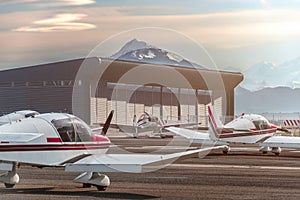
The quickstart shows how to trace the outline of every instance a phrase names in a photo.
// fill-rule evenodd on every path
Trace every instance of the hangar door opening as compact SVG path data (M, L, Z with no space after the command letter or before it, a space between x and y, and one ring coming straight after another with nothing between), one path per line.
M145 112L159 117L166 122L188 122L192 123L197 122L202 126L207 127L208 106L213 104L218 114L222 117L222 108L223 102L221 97L212 100L212 91L177 88L168 88L161 86L148 86L128 84L113 83L107 82L105 88L98 88L96 96L90 98L90 108L91 124L104 123L108 114L111 110L115 110L115 114L112 123L127 125L132 125L134 114L138 117Z

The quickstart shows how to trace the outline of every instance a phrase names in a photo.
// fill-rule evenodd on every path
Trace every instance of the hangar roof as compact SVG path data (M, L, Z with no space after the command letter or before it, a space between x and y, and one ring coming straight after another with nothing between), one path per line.
M58 80L75 80L76 74L81 70L85 71L85 75L91 78L99 79L99 74L102 74L101 80L108 82L117 82L134 84L157 85L164 85L170 87L179 88L210 89L221 89L225 87L227 89L234 89L243 79L242 73L202 69L163 65L117 60L113 60L106 58L91 57L86 59L77 59L52 63L38 65L11 69L0 71L0 83L11 82L30 82L45 81L49 80L53 81ZM80 66L86 66L81 69Z

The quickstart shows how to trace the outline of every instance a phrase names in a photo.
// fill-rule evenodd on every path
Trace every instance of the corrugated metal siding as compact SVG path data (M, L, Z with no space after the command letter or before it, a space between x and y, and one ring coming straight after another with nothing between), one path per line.
M224 117L222 111L223 98L221 97L220 97L214 100L214 108L218 116L222 118Z
M36 110L40 112L72 112L72 87L65 86L51 87L45 87L41 86L39 87L0 87L0 112L5 113L13 112L13 111L25 109L31 109Z
M198 122L199 122L201 126L207 126L207 116L205 106L204 104L198 104Z
M116 101L116 112L117 110L116 115L118 125L119 124L126 124L126 106L127 108L126 103L125 101Z
M90 100L90 105L91 107L90 112L91 120L91 124L97 123L97 99L95 97L91 97Z
M133 119L135 112L134 114L135 106L133 103L128 103L127 106L127 111L126 124L131 125L133 124Z

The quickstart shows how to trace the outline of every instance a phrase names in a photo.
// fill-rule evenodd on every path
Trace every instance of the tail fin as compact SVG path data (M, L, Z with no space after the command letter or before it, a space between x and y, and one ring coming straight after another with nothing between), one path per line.
M223 130L222 129L224 126L222 122L220 120L214 109L209 106L208 105L209 122L209 133L210 139L215 140L217 140L219 138L220 132L219 130Z
M113 117L114 111L115 110L112 110L109 115L102 129L101 135L106 135L107 132Z

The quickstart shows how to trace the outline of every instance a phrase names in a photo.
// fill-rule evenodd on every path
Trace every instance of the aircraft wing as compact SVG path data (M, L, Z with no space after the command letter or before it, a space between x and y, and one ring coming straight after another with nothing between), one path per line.
M166 128L164 129L171 127L184 127L195 126L200 124L202 123L173 123L171 124L165 124L161 127L164 128Z
M264 141L265 142L260 143L260 146L276 147L291 148L300 148L300 137L282 136L273 136Z
M216 147L211 147L193 150L182 152L162 155L160 154L114 154L92 155L84 158L74 163L68 163L65 167L65 171L74 172L83 172L81 171L90 172L131 172L138 173L146 171L150 169L155 169L155 167L167 165L171 163L177 159L181 157L189 156L200 153L204 153L210 151L214 149L220 149L225 147L223 146L214 146Z
M224 145L228 145L228 143L220 141L214 141L210 139L209 134L204 132L200 132L192 130L182 128L172 127L168 127L170 128L165 128L169 131L176 134L177 135L184 137L188 139L193 143L208 144Z

